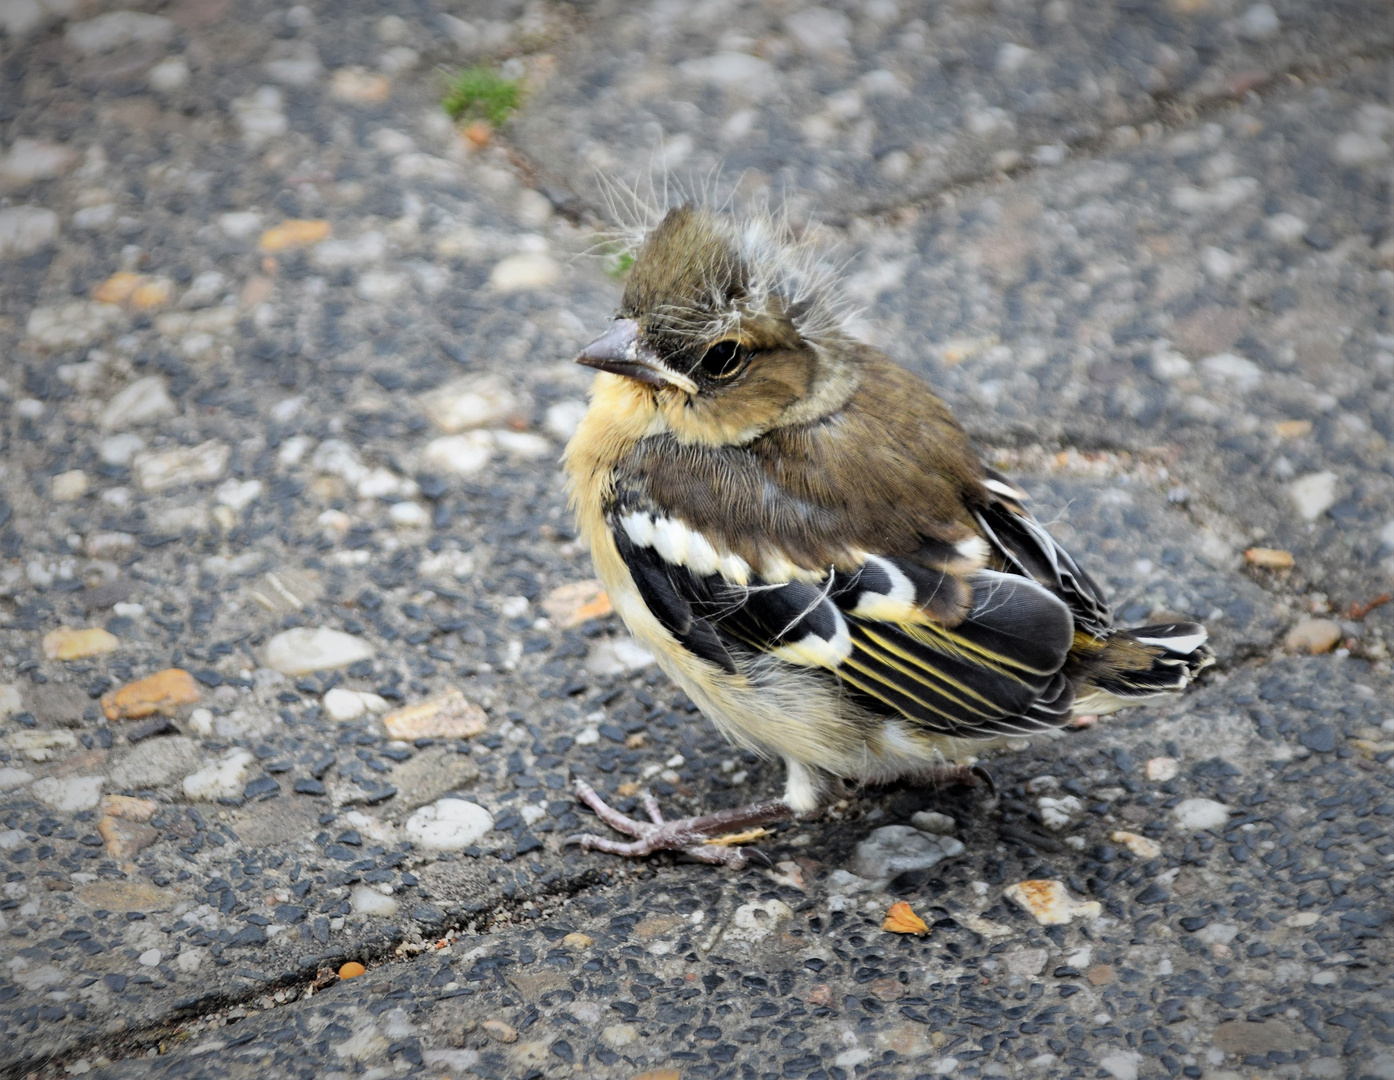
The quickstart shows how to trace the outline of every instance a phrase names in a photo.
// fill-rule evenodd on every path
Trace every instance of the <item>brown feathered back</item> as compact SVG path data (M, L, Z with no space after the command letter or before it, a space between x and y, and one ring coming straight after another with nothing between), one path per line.
M968 507L982 504L981 469L963 430L923 382L870 347L849 344L844 357L857 383L844 406L808 422L776 426L742 447L683 443L670 435L644 438L621 470L663 507L757 566L775 551L808 570L848 564L859 550L921 559L937 567L962 557L943 548L976 534Z

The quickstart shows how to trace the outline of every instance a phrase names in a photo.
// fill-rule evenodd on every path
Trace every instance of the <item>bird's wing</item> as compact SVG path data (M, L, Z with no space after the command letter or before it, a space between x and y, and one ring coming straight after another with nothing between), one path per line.
M1025 492L992 470L985 470L984 485L992 497L989 504L975 512L977 523L1003 566L1011 572L1029 577L1061 598L1068 606L1074 618L1077 630L1095 637L1104 637L1112 626L1112 613L1100 587L1074 560L1023 505L1029 498Z
M1031 578L984 569L963 575L928 568L912 559L867 554L856 567L801 572L796 579L770 580L677 519L635 509L613 511L609 522L616 545L647 607L687 650L730 673L739 671L745 657L769 657L804 668L821 669L840 682L845 692L874 714L903 716L934 733L969 738L1030 731L1062 724L1069 714L1074 694L1061 669L1073 639L1073 619L1065 603ZM932 610L960 590L967 615L948 625L932 617Z

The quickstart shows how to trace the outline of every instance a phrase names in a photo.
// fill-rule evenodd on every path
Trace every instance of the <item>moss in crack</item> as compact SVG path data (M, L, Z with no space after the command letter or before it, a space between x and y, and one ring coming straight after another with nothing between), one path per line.
M499 127L518 106L521 94L520 81L506 78L495 70L482 66L474 66L462 72L452 83L442 103L445 110L455 121L464 122L484 119L495 127Z

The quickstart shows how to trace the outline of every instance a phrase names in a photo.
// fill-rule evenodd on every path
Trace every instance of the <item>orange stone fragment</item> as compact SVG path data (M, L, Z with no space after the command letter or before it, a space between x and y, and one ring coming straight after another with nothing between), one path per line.
M44 657L51 660L71 660L110 653L119 647L119 639L103 628L78 629L66 627L61 627L46 634L41 642Z
M338 972L340 979L350 979L364 974L366 970L364 966L360 963L355 961L350 961L342 965Z
M92 298L98 302L117 305L125 304L145 279L142 275L127 271L119 271L103 281L94 288Z
M331 78L330 88L331 94L335 99L348 102L373 103L384 101L390 95L392 85L390 79L358 67L350 67L336 70Z
M129 858L155 843L159 838L159 832L148 825L107 816L99 821L97 830L103 841L108 855L114 858Z
M1277 422L1274 426L1275 433L1281 438L1286 439L1302 438L1311 433L1313 425L1311 420L1289 420Z
M680 1071L675 1069L660 1069L643 1073L634 1077L634 1080L682 1080Z
M383 718L383 726L392 738L409 741L419 738L469 738L482 733L487 727L487 714L477 705L468 701L458 689L451 689L445 693L419 703L394 710Z
M319 219L290 219L268 229L260 236L259 247L264 252L273 253L308 246L322 241L330 235L331 227L327 220Z
M1245 550L1244 555L1246 560L1252 565L1267 569L1291 569L1295 564L1295 559L1291 552L1283 549L1278 549L1255 547Z
M170 668L123 686L103 696L101 700L107 720L136 719L156 714L173 714L180 706L197 702L200 696L196 682L188 672L182 669Z
M136 311L151 311L164 307L171 300L173 285L169 279L160 277L143 278L130 296L130 304Z
M104 795L101 802L101 809L104 816L143 823L148 821L159 810L159 803L152 800L119 795Z
M571 628L589 620L609 615L613 609L609 598L598 580L591 580L561 586L551 591L542 602L543 609L551 620L561 629Z
M882 926L883 930L894 933L927 936L930 932L927 923L913 911L908 902L898 901L888 909Z
M480 119L471 123L463 129L464 136L475 148L482 148L489 143L493 134L493 126L489 121Z

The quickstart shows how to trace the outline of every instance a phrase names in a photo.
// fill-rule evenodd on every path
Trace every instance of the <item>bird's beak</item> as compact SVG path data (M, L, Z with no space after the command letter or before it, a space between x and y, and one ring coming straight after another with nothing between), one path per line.
M576 358L576 363L603 371L626 377L653 387L674 386L689 394L696 394L698 387L689 377L668 370L653 352L639 341L639 324L633 319L617 319L610 330L584 348Z

